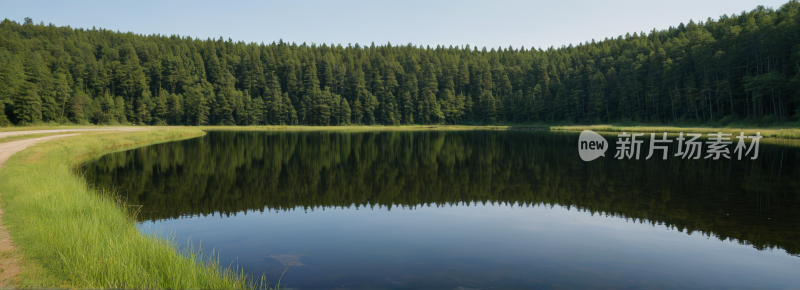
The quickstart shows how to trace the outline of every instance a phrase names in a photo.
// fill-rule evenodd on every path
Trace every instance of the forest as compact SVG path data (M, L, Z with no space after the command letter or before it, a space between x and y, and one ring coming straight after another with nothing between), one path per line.
M611 123L705 124L724 125L734 122L765 124L798 122L800 112L800 2L792 0L777 9L760 6L752 11L669 27L554 48L448 46L335 44L249 43L220 38L202 40L186 36L146 35L95 28L89 29L36 24L28 17L22 24L5 18L0 24L0 126L52 123L162 125L247 125L450 124Z

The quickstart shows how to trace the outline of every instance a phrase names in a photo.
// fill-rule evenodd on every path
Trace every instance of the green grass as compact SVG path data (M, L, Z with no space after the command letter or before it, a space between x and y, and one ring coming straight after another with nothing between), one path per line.
M202 126L201 129L207 131L221 130L232 131L402 131L425 130L446 130L450 131L465 130L505 130L509 126L479 126L457 125L402 125L398 126L368 125L331 126L315 126L295 125L291 126L279 125L271 125L269 126Z
M136 229L134 219L122 204L116 201L111 194L98 192L76 173L75 166L109 152L166 141L200 136L204 133L196 127L179 129L116 133L92 132L38 144L12 156L0 171L0 203L5 212L3 222L10 233L19 254L24 257L22 272L18 277L16 287L51 288L61 287L78 288L248 289L248 281L244 275L231 268L221 267L213 258L213 252L207 256L192 249L178 252L176 243L158 237L154 234L145 234Z
M646 124L575 125L564 125L539 123L526 125L522 124L468 125L408 125L392 126L374 125L370 126L364 125L334 126L293 126L279 125L257 126L204 126L198 127L202 130L260 131L395 131L418 130L502 130L511 127L548 127L554 131L574 131L591 130L599 132L643 132L647 133L660 132L676 133L680 132L691 133L709 133L718 132L733 133L744 132L748 134L758 132L767 138L790 139L800 139L800 122L776 124L770 126L761 126L733 123L718 126L710 125L670 126ZM198 128L196 127L168 126L164 127L158 126L130 126L120 125L116 126L80 125L62 125L58 126L25 126L0 128L0 132L30 130L69 129L99 129L117 127L142 128Z
M0 137L0 144L15 141L26 139L45 137L55 135L66 134L70 134L68 133L41 133L39 134L30 134L15 136L4 137Z
M728 126L724 127L684 127L662 126L626 126L604 125L586 125L584 126L555 126L550 128L550 130L557 131L576 131L591 130L597 132L620 132L653 133L665 132L670 133L718 133L716 132L731 133L737 135L743 131L746 135L755 135L756 131L766 138L791 139L800 139L800 128L750 128L732 127Z

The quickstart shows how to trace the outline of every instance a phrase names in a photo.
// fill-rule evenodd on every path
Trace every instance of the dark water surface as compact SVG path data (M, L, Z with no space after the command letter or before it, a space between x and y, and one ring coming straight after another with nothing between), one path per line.
M421 131L407 132L210 132L207 136L110 154L85 167L88 180L103 188L113 188L131 204L142 205L140 229L176 236L182 246L189 240L218 251L221 264L237 263L252 276L266 275L274 284L288 266L281 283L287 287L306 289L354 288L385 289L430 288L687 288L800 288L800 147L762 143L757 160L683 160L677 157L647 160L647 140L640 160L613 160L615 136L606 136L612 146L604 158L584 163L577 154L578 134L541 131Z

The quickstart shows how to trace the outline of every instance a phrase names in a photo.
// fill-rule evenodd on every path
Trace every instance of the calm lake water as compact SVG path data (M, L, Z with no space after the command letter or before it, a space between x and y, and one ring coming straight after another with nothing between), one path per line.
M291 288L310 289L354 288L383 289L434 288L716 288L800 288L800 147L761 142L757 160L683 160L677 157L646 160L648 140L643 144L641 160L613 160L616 135L606 136L611 146L605 157L586 163L578 155L578 134L541 131L418 131L414 132L210 132L204 137L162 144L107 155L84 167L88 180L99 187L115 190L132 204L142 205L139 228L172 237L183 247L189 239L207 250L218 250L221 265L237 264L253 277L265 275L274 284L285 270L281 284Z

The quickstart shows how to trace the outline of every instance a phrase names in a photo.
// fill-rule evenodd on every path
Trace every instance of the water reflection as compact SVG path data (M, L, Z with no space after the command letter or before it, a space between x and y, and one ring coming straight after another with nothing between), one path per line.
M290 266L295 274L288 280L298 286L343 285L374 287L413 287L412 282L443 287L472 285L476 287L545 285L617 287L629 281L609 278L621 273L642 272L639 263L626 259L641 245L641 255L653 255L661 244L665 252L690 253L684 245L699 235L654 234L632 242L631 232L664 227L690 234L697 232L717 240L730 240L760 250L783 250L794 257L800 254L800 155L797 147L762 144L758 160L613 160L614 137L606 158L584 163L577 154L577 133L509 131L433 132L211 132L205 137L157 145L111 154L85 167L87 179L104 188L114 188L132 204L143 205L139 219L171 226L179 236L208 237L225 253L226 247L254 275ZM694 272L663 266L647 268L649 283L668 283L666 277L702 271L689 263ZM548 221L549 215L575 219L590 217L592 226ZM743 259L717 244L706 251ZM779 267L799 267L796 260L765 261ZM393 272L407 272L407 278L378 278ZM604 250L593 247L616 249L619 259L601 254ZM571 284L568 272L583 273L577 284ZM710 282L723 280L711 274L696 280ZM465 282L464 278L481 276L482 282ZM465 276L447 274L454 271L469 273ZM630 220L637 222L638 229L630 229ZM566 213L551 206L574 209ZM596 242L575 241L590 238L600 239ZM685 257L678 265L698 258ZM624 230L610 226L622 222ZM546 282L552 276L562 280ZM251 214L277 211L269 215ZM525 243L538 245L531 250ZM662 263L670 258L656 257ZM674 245L661 243L673 239ZM656 227L641 227L642 222ZM222 219L210 216L236 217Z

